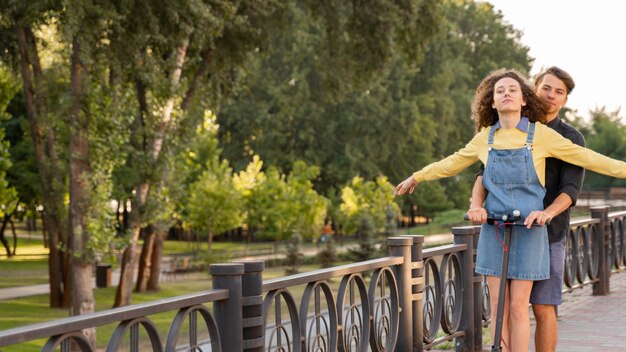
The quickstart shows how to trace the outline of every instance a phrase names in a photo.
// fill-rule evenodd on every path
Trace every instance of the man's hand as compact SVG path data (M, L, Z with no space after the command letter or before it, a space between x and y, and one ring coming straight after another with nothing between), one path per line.
M481 207L471 207L467 212L468 217L469 221L470 221L475 224L482 224L486 223L487 219L487 213L485 208Z
M524 222L524 224L527 228L531 228L534 222L535 223L539 225L543 226L553 218L553 214L552 216L548 211L544 210L535 210L537 211L532 211L526 218Z
M414 190L416 185L418 184L416 180L411 175L410 177L398 184L395 189L396 195L402 195L406 193L408 191L410 195L411 194L412 194Z

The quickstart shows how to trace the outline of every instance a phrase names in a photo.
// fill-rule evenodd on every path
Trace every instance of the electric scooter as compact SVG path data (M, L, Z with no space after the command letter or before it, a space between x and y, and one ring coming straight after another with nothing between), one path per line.
M502 214L500 215L488 214L487 223L491 225L496 225L500 222L504 227L504 234L503 251L501 261L499 296L496 319L496 326L494 340L491 351L494 352L501 352L502 350L501 342L502 328L504 309L504 301L507 278L509 259L509 253L512 231L513 226L525 226L520 216L520 210L513 210L511 214ZM465 213L464 219L469 222L469 217ZM539 225L533 224L532 226L541 226Z

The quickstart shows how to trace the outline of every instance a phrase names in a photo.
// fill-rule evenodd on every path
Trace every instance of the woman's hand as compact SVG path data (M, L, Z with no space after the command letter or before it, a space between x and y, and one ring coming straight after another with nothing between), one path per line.
M475 224L482 224L486 223L487 219L487 213L485 208L481 207L469 207L471 208L467 211L468 219L468 220Z
M534 222L535 223L541 226L543 226L550 221L553 217L549 212L542 210L535 210L537 211L532 211L526 218L524 222L524 224L527 228L531 228Z
M418 184L416 180L411 175L410 177L398 184L395 189L396 195L402 195L406 193L408 191L410 195L411 194L412 194L414 190L416 185Z

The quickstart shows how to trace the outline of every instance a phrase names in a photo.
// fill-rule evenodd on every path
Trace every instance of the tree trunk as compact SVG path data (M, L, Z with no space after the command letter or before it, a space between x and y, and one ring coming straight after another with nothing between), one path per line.
M123 229L122 233L125 234L128 229L129 223L129 214L128 210L126 206L126 199L124 202L122 216L122 229Z
M70 312L72 316L95 312L95 301L93 293L92 273L93 261L89 248L90 235L87 228L88 208L90 204L90 179L91 169L89 163L89 148L88 135L89 127L87 115L81 113L83 92L83 65L80 59L80 48L78 39L75 35L72 42L71 69L70 75L71 81L71 96L72 102L70 110L69 160L70 166L69 184L70 194L70 214L69 218L70 230L71 276L73 284L72 291L72 303ZM95 328L83 329L83 333L95 347Z
M145 170L146 175L142 176L140 182L135 188L135 197L132 203L131 221L129 221L129 227L133 234L129 247L124 252L121 271L120 282L116 294L114 307L124 306L130 304L132 291L132 281L134 277L134 268L139 260L135 254L135 250L140 231L141 217L151 185L148 180L151 178L149 174L154 172L154 168L161 155L161 153L169 127L176 97L173 93L164 103L160 118L156 125L154 136L150 144L146 144L146 139L143 137L142 150L145 156L151 161L152 165L149 170ZM184 40L182 44L175 52L175 68L170 72L169 81L171 87L176 87L180 84L180 80L188 46L188 40ZM138 80L137 85L139 106L140 106L139 118L142 119L147 109L145 98L144 85ZM142 133L138 131L133 131L137 134Z
M9 244L8 241L5 236L4 232L8 221L8 217L9 216L5 215L3 221L3 222L0 228L0 241L3 245L5 248L7 255L7 257L11 257L13 253L12 252Z
M119 236L123 234L124 233L123 231L121 219L121 210L120 212L121 203L119 200L116 209L115 215L116 231L116 235Z
M157 231L153 243L152 258L151 262L152 264L149 278L147 288L148 291L159 291L160 289L161 262L162 257L163 239L164 233Z
M140 255L139 264L136 287L135 288L135 292L146 292L150 275L152 264L152 252L154 248L153 243L154 245L156 234L155 228L152 224L145 228L144 235L144 240L142 250Z
M131 201L132 210L129 214L129 228L133 232L129 246L124 250L122 258L121 267L120 280L116 291L116 295L114 303L114 307L119 307L131 304L132 286L134 278L134 270L138 260L136 253L137 242L140 234L141 215L140 214L142 208L146 201L149 190L149 184L145 182L138 185L135 189L135 196Z
M208 231L208 254L211 255L212 253L212 247L213 237L213 233L212 231Z
M45 218L43 215L43 211L42 214L42 232L43 244L44 248L49 248L48 245L48 240L46 223Z
M133 268L135 264L133 261L136 244L132 241L128 247L124 250L121 263L120 280L116 292L115 300L113 306L114 307L119 307L131 304L131 288L134 272Z
M58 161L54 148L54 130L44 123L47 113L44 89L39 89L33 80L33 74L39 83L43 85L43 78L36 45L34 41L34 36L29 28L22 26L16 27L20 57L20 63L23 86L26 114L30 125L36 163L39 173L44 210L44 220L46 224L48 233L49 260L50 306L54 308L63 307L68 291L64 292L63 287L67 288L67 283L60 274L67 271L58 248L59 241L66 242L67 237L62 228L63 221L61 220L62 198L64 192L57 190L55 185L63 184L62 179L62 173L58 171Z
M9 216L9 220L8 221L11 227L11 229L13 237L13 255L16 255L17 240L17 236L14 223L12 219L11 221L11 216Z

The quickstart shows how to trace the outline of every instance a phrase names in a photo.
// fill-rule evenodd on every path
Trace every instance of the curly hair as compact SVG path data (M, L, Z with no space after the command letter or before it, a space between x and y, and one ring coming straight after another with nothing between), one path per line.
M514 79L519 83L522 92L523 98L526 103L521 112L522 116L528 117L529 121L545 123L545 117L547 113L547 108L543 102L538 98L533 88L522 74L512 69L500 69L490 73L477 87L472 105L472 119L474 120L476 131L479 131L481 128L491 126L499 120L499 116L497 110L493 109L495 84L501 79L507 77Z

